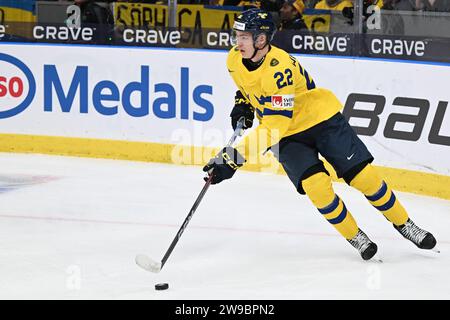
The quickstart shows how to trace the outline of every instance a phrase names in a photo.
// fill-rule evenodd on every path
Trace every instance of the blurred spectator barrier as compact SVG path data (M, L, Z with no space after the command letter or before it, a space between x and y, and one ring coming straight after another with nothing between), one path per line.
M131 2L100 2L88 0L66 1L0 0L0 42L31 42L70 43L133 46L152 46L186 48L227 49L231 48L230 33L234 20L246 6L217 6L198 4L176 4L176 8L168 5ZM425 61L450 62L450 13L446 9L422 7L405 10L406 4L413 5L409 0L386 0L383 7L382 2L367 0L354 1L355 8L345 8L341 11L314 9L314 1L301 13L308 30L283 30L276 33L274 43L292 53L389 58ZM174 27L169 22L171 8L175 9ZM279 19L278 12L273 12L275 19Z

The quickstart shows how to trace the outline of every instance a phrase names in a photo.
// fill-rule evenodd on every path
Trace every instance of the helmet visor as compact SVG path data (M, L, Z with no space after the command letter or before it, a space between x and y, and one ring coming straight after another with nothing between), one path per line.
M246 31L232 30L231 37L230 39L233 46L237 45L239 43L245 44L249 44L253 43L253 34L250 32Z

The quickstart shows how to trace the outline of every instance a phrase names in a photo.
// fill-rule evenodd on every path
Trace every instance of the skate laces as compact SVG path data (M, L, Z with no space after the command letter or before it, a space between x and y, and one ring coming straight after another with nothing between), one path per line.
M372 242L367 236L365 233L360 230L359 230L357 234L352 239L348 240L350 244L360 252L364 252L364 251Z
M410 220L409 220L401 227L397 227L398 231L406 238L412 241L417 244L420 244L424 238L425 238L428 233L428 232L418 227Z

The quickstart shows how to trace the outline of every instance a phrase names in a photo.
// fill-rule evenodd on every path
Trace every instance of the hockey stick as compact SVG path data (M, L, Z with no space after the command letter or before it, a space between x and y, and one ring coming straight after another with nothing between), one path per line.
M140 254L136 256L135 261L137 265L148 271L156 273L160 272L163 267L167 261L192 217L211 184L212 179L213 175L210 174L203 188L197 198L183 223L165 254L160 263L149 258L148 256ZM234 143L237 138L243 134L243 127L244 119L243 117L239 119L236 128L226 147L230 147Z

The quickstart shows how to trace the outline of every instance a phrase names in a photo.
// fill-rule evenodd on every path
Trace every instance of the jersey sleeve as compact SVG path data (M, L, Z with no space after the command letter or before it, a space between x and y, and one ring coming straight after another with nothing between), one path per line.
M259 99L260 107L256 109L261 123L241 141L235 148L247 159L256 154L260 154L264 152L270 147L279 142L289 128L294 114L295 88L294 69L289 66L273 69L268 69L271 71L264 75L262 95Z

